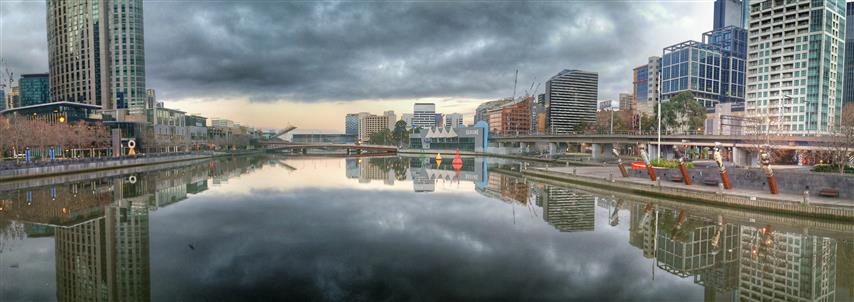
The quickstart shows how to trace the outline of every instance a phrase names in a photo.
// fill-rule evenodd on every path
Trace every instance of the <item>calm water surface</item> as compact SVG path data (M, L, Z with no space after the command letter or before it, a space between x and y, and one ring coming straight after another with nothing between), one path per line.
M607 301L854 301L854 225L708 207L581 191L572 187L554 186L509 176L520 164L497 159L467 158L461 168L452 166L450 158L438 165L430 158L311 158L251 157L188 163L182 167L97 178L82 176L0 184L0 301L328 301L572 300Z

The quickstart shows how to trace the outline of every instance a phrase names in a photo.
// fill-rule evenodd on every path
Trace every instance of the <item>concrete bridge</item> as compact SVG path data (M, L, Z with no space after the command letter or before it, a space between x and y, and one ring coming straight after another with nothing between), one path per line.
M490 142L496 144L499 150L510 153L515 152L528 152L545 149L552 155L560 154L567 149L580 149L580 145L587 145L591 147L593 160L609 160L614 158L610 150L615 145L631 146L644 145L652 158L656 158L658 147L658 136L655 132L637 133L630 133L607 133L593 134L589 133L545 134L495 135L490 136ZM777 150L812 151L821 151L832 150L831 144L839 139L833 136L808 136L770 135L759 134L753 135L725 135L679 134L670 134L661 136L661 158L671 158L675 157L674 146L686 145L690 147L712 147L719 141L732 156L731 161L740 166L750 166L757 161L758 155L757 148L767 143Z
M289 151L303 153L307 153L309 149L324 150L344 150L348 153L359 153L363 152L382 153L397 153L398 148L393 146L377 145L336 144L304 144L284 142L262 142L266 150L271 151Z

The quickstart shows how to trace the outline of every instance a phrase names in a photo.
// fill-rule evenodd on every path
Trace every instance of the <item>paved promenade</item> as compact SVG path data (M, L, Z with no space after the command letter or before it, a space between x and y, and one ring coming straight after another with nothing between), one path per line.
M645 185L657 185L657 183L652 181L647 178L631 177L623 178L620 173L618 167L612 165L605 167L557 167L545 168L546 170L559 173L572 174L574 169L577 176L581 176L606 180L613 176L615 182L627 182ZM800 203L804 200L804 195L786 194L771 194L767 191L762 191L734 188L729 190L724 190L725 194L749 198L751 197L795 203ZM829 198L816 196L817 192L813 192L809 197L809 204L817 206L837 207L850 209L854 210L854 200L850 200L837 198ZM660 183L662 187L673 188L688 189L708 193L718 193L720 189L715 186L710 186L695 182L690 187L681 182L674 182L669 180L661 179Z

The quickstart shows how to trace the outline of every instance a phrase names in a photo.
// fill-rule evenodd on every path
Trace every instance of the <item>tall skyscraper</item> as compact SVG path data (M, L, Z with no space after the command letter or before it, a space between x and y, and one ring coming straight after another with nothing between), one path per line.
M746 1L738 0L716 0L714 4L714 11L713 30L717 30L729 26L734 26L744 28L744 24L743 7Z
M750 3L747 84L747 95L745 115L766 121L757 125L755 130L762 131L769 128L775 133L790 134L815 134L828 133L839 123L842 101L844 58L845 2L836 0L814 0L810 1L767 1Z
M546 106L548 114L548 129L554 133L562 133L579 131L582 123L595 122L598 93L598 73L565 69L546 82Z
M144 108L146 96L143 21L143 0L102 0L80 1L47 0L47 23L51 94L51 101L64 101L85 103L99 105L106 110L127 108L132 113L141 113Z
M8 103L5 95L5 91L2 89L0 89L0 111L10 109L13 107L9 104Z
M430 128L436 126L436 112L434 103L415 103L414 106L412 122L412 127L415 128L419 127L424 128Z
M154 109L157 103L156 98L156 91L153 89L147 89L146 92L145 109Z
M854 15L854 2L848 2L846 5L846 20L845 43L846 43L844 60L844 78L843 101L845 103L854 102L854 18L851 17Z
M20 93L20 100L21 106L28 106L46 103L50 101L50 95L49 91L50 87L49 82L49 74L46 73L42 74L24 74L19 81Z

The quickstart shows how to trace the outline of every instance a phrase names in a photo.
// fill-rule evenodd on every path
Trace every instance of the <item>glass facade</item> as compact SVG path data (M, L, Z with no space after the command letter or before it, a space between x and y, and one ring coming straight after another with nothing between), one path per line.
M49 80L49 74L26 74L21 76L19 81L20 93L20 100L21 106L29 106L50 102L50 95L49 91L50 87Z
M648 65L644 65L637 67L634 71L634 92L633 92L635 100L640 103L648 101L649 87L649 69Z
M718 30L704 33L702 42L688 41L665 48L662 60L661 75L662 83L661 88L662 100L667 100L682 92L688 91L709 110L714 110L715 105L719 103L734 103L733 107L737 110L744 108L745 87L745 63L747 44L747 35L744 29L732 26L728 26Z

